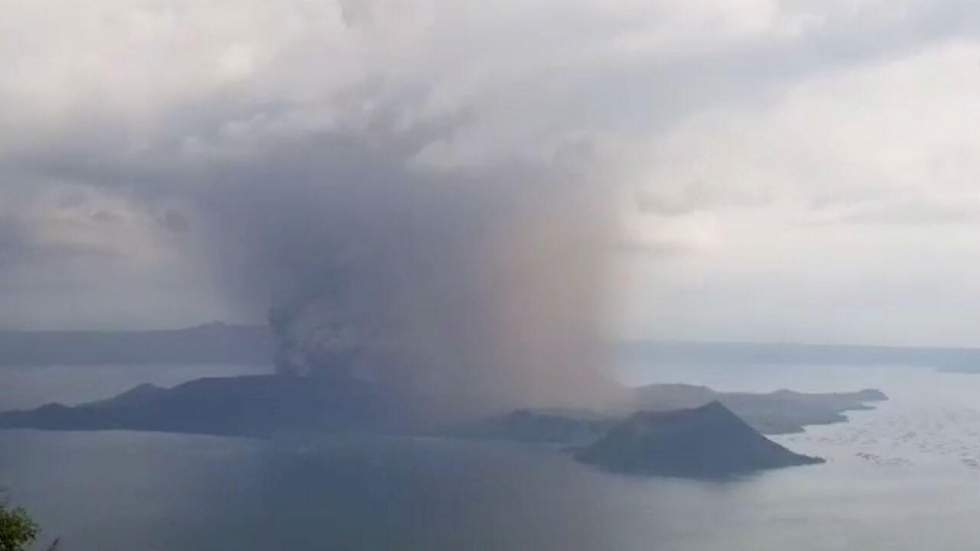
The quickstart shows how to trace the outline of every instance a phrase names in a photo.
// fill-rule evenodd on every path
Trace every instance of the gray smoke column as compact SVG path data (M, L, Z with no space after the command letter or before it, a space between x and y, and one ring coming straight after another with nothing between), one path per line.
M447 169L417 163L417 151L429 140L425 133L376 132L370 135L325 135L263 152L248 163L210 172L193 193L197 224L209 237L209 257L237 300L269 310L269 319L281 342L276 366L282 374L375 382L396 389L400 400L424 400L437 410L465 413L525 405L556 406L591 405L609 397L600 336L610 223L604 198L610 196L589 170L588 148L571 149L546 162L516 162L475 169Z

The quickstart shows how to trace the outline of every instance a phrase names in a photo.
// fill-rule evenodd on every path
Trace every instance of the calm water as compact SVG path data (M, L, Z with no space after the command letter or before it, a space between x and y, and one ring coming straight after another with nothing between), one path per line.
M623 376L635 382L657 380L703 383L727 390L767 390L784 386L804 390L842 390L877 385L894 398L876 411L854 413L850 423L815 428L779 440L800 452L828 457L826 465L785 469L726 483L626 477L601 473L545 450L493 444L471 444L422 439L292 441L280 442L125 432L75 433L0 431L0 482L10 487L10 498L30 508L51 537L62 536L65 550L130 550L410 549L647 550L975 549L980 502L980 376L937 373L922 369L809 366L750 369L734 373L721 369L651 370L627 365ZM0 370L0 407L25 407L56 399L70 402L99 398L145 380L169 385L201 374L240 373L255 369L198 366L164 368L65 368Z

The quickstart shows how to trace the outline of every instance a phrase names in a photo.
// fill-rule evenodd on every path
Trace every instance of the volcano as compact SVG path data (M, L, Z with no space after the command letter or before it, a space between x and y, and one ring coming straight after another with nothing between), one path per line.
M823 459L797 454L768 439L750 426L717 400L698 408L660 412L639 412L613 427L608 433L593 444L578 451L575 456L581 462L594 465L610 471L634 474L646 474L694 478L721 478L768 469L822 463Z

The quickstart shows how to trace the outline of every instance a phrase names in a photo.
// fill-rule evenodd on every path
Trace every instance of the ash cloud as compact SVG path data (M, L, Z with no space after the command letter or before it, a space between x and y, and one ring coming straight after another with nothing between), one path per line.
M368 132L328 133L285 147L275 147L247 162L213 172L189 194L194 229L205 237L214 268L236 300L269 311L269 321L281 339L276 368L284 374L377 382L405 398L435 401L435 409L459 412L536 404L579 405L607 398L600 340L609 221L596 180L579 168L588 162L511 163L473 169L446 169L420 165L416 154L435 137L430 131L396 131L389 129Z
M606 270L615 251L644 265L626 267L636 284L618 311L640 311L621 334L732 338L785 340L787 327L836 328L843 296L828 296L815 324L805 291L784 316L783 290L807 289L815 273L807 258L820 257L820 271L865 260L868 244L849 251L842 240L800 231L795 206L826 195L852 202L872 183L897 176L877 165L916 175L948 162L944 155L923 156L918 171L893 162L885 139L856 131L896 125L852 124L847 102L824 105L825 98L883 98L863 109L891 122L932 93L917 86L937 80L933 60L962 60L939 68L943 74L971 75L978 17L963 0L903 0L893 14L839 2L505 2L498 4L410 0L322 3L259 0L144 2L39 0L9 8L0 53L10 64L0 83L0 324L23 327L166 327L213 317L272 320L285 337L280 367L285 372L389 381L410 396L436 391L467 403L553 403L602 392L597 327L604 322ZM734 286L772 249L772 265L787 267L784 250L808 252L780 284ZM606 212L620 184L654 190L625 223ZM973 258L952 223L920 248L928 252L949 236L949 259ZM746 299L775 297L760 330L746 322ZM865 234L878 250L905 247L906 235ZM892 80L881 72L911 60L911 78ZM889 135L927 136L913 119ZM971 105L967 96L949 107L958 122ZM824 156L832 143L848 143L840 158ZM943 276L923 276L923 288L932 289ZM841 174L826 167L864 167L861 172ZM922 255L909 253L905 267L919 267ZM872 336L882 324L876 319L862 323ZM945 50L950 41L969 45L963 52ZM785 249L768 246L775 235L786 239ZM925 326L947 315L918 316ZM834 331L803 340L837 339ZM969 266L945 275L973 275ZM623 224L636 235L614 235ZM966 123L959 137L975 135Z
M549 157L533 159L510 157L474 166L442 166L425 158L433 145L449 141L466 119L460 115L413 123L402 122L418 105L378 100L373 112L348 124L312 132L270 136L268 128L253 128L232 140L197 121L192 148L186 139L169 148L167 143L111 161L112 146L84 154L54 150L59 163L47 162L42 151L31 159L36 175L47 179L80 178L53 202L101 234L126 234L137 220L208 273L216 293L250 319L268 321L280 339L276 368L282 375L373 382L407 408L423 402L427 411L442 418L531 405L590 406L611 398L618 388L607 376L602 341L606 275L614 225L607 201L609 188L596 171L598 163L587 142L571 143ZM12 252L22 240L11 237L4 249ZM110 224L102 214L119 212Z

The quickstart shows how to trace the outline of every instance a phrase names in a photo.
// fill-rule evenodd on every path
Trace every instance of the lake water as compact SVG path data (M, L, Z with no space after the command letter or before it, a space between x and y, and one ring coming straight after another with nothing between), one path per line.
M684 382L708 384L722 390L770 390L782 387L814 391L879 387L893 398L874 411L854 412L850 423L816 427L777 439L796 451L827 457L828 464L773 471L725 483L607 475L545 449L501 444L479 444L426 439L380 439L265 442L256 440L127 432L73 433L0 430L0 484L8 486L10 499L29 508L45 529L45 537L61 536L65 551L124 550L505 549L532 550L867 550L976 549L976 520L980 515L980 376L897 367L796 366L792 367L651 369L624 365L621 376L632 382ZM201 375L254 373L257 369L228 366L174 366L168 367L0 368L0 409L35 406L51 400L75 402L105 397L144 381L170 385Z

